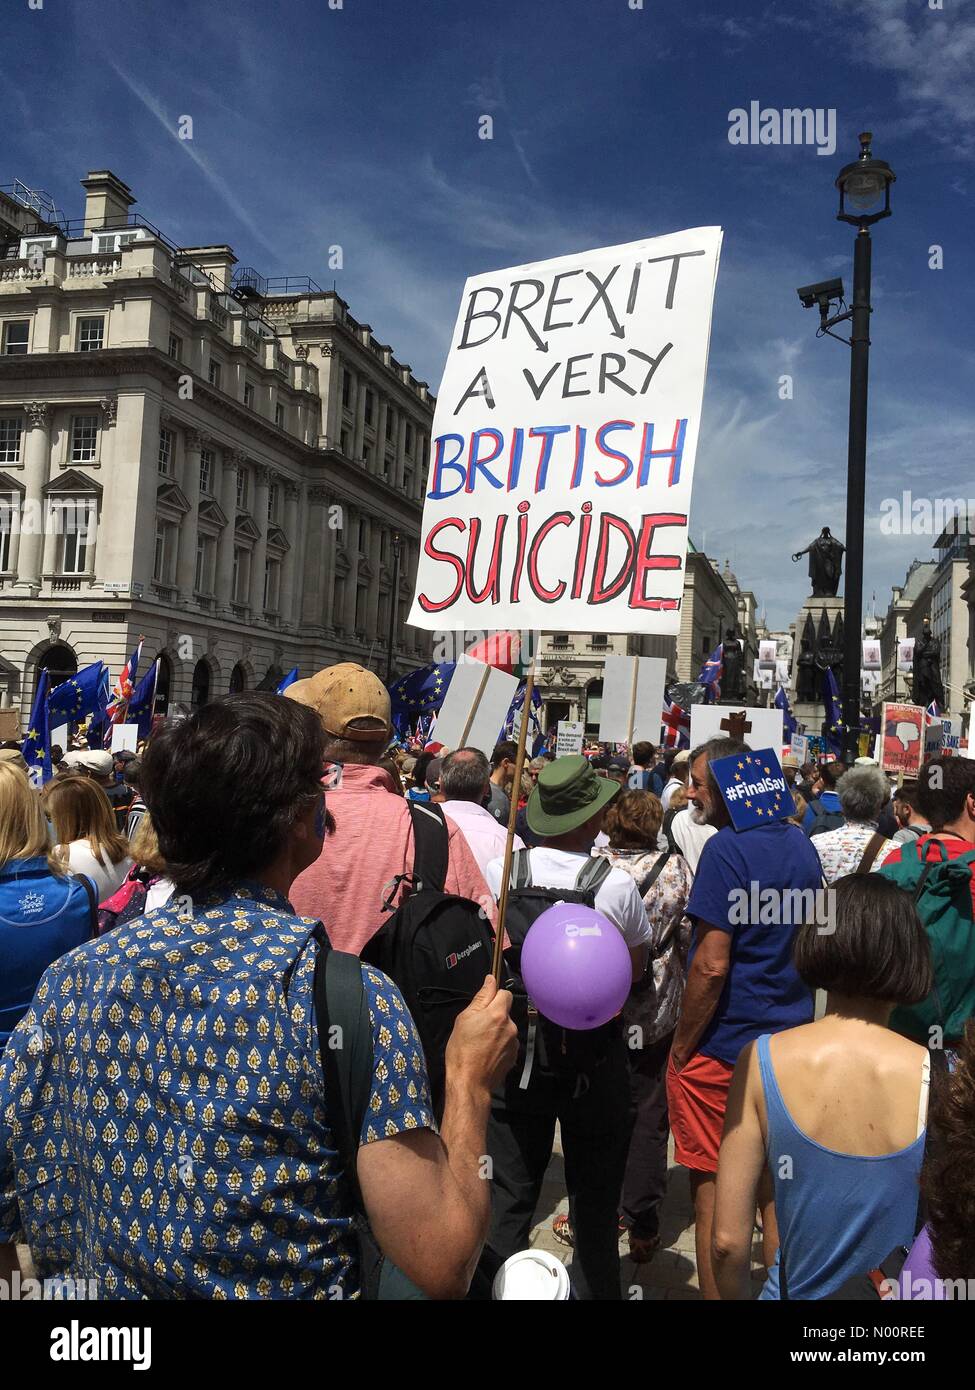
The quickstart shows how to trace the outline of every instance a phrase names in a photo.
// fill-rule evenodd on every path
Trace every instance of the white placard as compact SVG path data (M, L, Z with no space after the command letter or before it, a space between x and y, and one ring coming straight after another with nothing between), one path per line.
M70 732L70 724L63 724L49 730L49 743L51 747L57 746L61 748L64 752L68 751Z
M125 723L121 724L113 724L110 749L113 754L125 750L137 751L139 736L139 727L137 723Z
M871 695L875 693L879 687L880 683L880 672L873 669L861 669L861 687L862 691Z
M691 721L690 740L693 747L712 738L731 736L729 729L721 727L722 721L727 721L731 715L742 713L743 707L747 723L752 727L744 733L743 739L748 746L755 749L771 748L778 749L783 746L783 712L774 707L767 709L729 705L695 705L690 709Z
M925 738L925 755L929 756L936 753L949 753L957 755L960 751L962 720L961 716L941 716L926 727Z
M603 683L600 712L599 741L607 743L648 741L657 746L661 740L661 719L667 662L661 658L630 656L608 656L604 658ZM630 730L631 709L633 724Z
M808 761L808 738L803 735L795 734L791 736L790 745L790 750L792 754L797 760L800 767Z
M907 638L898 640L897 670L902 673L911 673L913 669L915 638Z
M436 740L452 751L463 746L478 748L490 758L519 685L519 678L475 660L464 659L457 662L437 720Z
M776 661L775 674L776 684L782 686L789 686L791 681L791 675L790 664L787 659L779 659Z
M881 645L879 640L867 639L862 642L862 667L866 670L879 671L882 665L881 656Z
M703 227L473 276L466 283L437 397L411 625L434 630L497 628L675 634L679 633L692 479L699 432L722 229Z
M759 662L764 666L768 666L775 667L777 659L777 643L773 640L762 640L759 644Z
M583 722L565 721L558 721L555 751L557 757L572 754L582 753L585 726Z

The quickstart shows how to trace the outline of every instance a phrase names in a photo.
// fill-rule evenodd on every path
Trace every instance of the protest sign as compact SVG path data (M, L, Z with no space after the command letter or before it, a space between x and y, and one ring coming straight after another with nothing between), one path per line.
M927 725L925 733L925 757L939 754L958 754L960 750L962 720L960 716L943 716L933 720Z
M658 745L661 733L661 719L667 664L664 659L632 656L607 656L604 660L603 683L600 711L599 741L606 743L624 742L631 745L644 739Z
M130 750L134 752L138 749L139 727L137 723L130 724L112 724L112 729L110 749L113 754L125 750Z
M766 690L773 689L775 670L774 664L770 666L762 663L758 658L753 661L753 682L759 689Z
M503 727L519 684L519 678L478 661L464 658L456 664L436 724L436 739L448 749L476 747L490 757L498 739L498 731Z
M62 724L49 730L49 741L51 747L60 747L64 752L68 751L70 734L70 724Z
M558 721L555 752L557 758L569 754L577 754L582 752L585 725L581 722L565 721Z
M790 662L786 659L778 659L775 664L775 681L777 685L786 687L790 685L791 679Z
M797 760L800 766L804 765L808 761L809 747L809 741L807 737L803 735L796 734L791 737L790 746L790 750L792 754Z
M882 707L880 749L880 765L883 771L900 773L909 778L916 778L923 758L925 723L925 711L919 706L885 701Z
M781 820L796 814L796 805L780 764L778 755L771 747L713 760L709 764L736 831L742 831Z
M679 632L692 478L699 432L721 229L706 227L474 276L466 283L436 404L415 594L408 622L425 629L483 627L591 629L675 635Z
M774 706L768 709L736 706L697 705L691 708L690 742L693 747L712 738L739 738L751 747L782 747L783 741L783 712Z

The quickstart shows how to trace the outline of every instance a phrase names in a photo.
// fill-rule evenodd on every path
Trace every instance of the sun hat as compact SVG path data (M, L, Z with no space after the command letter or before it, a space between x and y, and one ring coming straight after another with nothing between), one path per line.
M581 826L612 800L620 792L620 783L598 775L582 754L570 754L557 759L542 769L526 805L526 817L529 828L536 834L545 837L566 833Z
M346 662L325 668L306 680L297 681L285 691L285 695L317 710L327 733L335 738L371 742L390 729L390 699L388 691L377 676L356 663ZM355 721L368 721L368 727L355 727Z
M104 778L112 774L114 765L113 755L105 750L88 750L75 750L67 752L62 759L63 765L73 770L82 770Z

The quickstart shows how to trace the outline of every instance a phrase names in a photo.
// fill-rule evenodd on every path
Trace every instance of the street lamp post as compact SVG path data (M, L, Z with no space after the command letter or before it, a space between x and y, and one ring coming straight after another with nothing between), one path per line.
M870 226L891 215L890 188L896 177L887 162L872 158L872 133L860 134L860 158L842 168L835 182L841 196L837 219L858 228L854 249L853 299L851 309L828 318L829 302L842 296L842 282L832 281L798 291L805 306L819 305L821 318L820 333L838 337L832 330L839 322L851 321L851 338L847 341L851 349L846 537L846 573L844 589L844 625L842 713L844 761L851 762L857 757L861 710L860 688L864 531L870 332L871 250Z
M390 595L387 661L385 683L388 687L392 680L394 657L394 647L396 623L398 614L398 599L400 568L401 538L398 533L394 533L392 540L394 562Z

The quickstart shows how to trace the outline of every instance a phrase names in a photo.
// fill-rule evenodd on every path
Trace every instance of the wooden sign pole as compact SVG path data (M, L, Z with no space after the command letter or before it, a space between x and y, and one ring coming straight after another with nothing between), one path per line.
M631 696L627 731L627 742L629 751L632 755L633 732L635 720L635 713L638 681L639 675L639 656L633 656Z
M534 661L527 672L524 700L512 790L503 864L503 870L499 894L493 964L492 968L496 981L500 984L503 961L502 954L504 947L505 921L512 860L522 773L525 760L527 733L534 686Z

